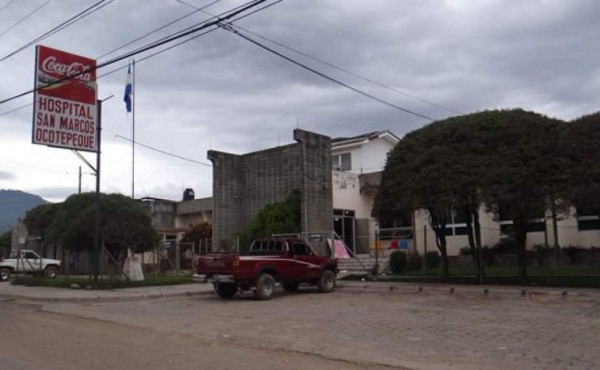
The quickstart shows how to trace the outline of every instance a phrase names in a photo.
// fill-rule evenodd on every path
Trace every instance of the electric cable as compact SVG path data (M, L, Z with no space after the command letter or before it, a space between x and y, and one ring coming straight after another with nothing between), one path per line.
M432 121L434 121L434 119L425 115L406 109L400 106L382 99L358 89L325 74L303 64L272 49L252 39L236 30L228 24L221 24L220 27L233 33L258 46L298 66L322 77L326 79L349 89L357 93L391 107L410 114Z
M164 49L162 49L154 53L148 55L136 61L136 63L140 63L148 59L163 53L181 45L212 32L219 28L214 28L193 36L180 42L174 44ZM247 17L259 11L261 11L284 0L279 0L277 1L250 13L244 14L232 20L234 22ZM124 65L97 76L97 80L101 78L119 71L124 69L128 67L128 65ZM24 105L8 111L0 113L0 117L6 115L33 105L33 103L29 103ZM1 105L4 102L0 102Z
M197 13L221 1L222 0L215 0L210 3L206 5L201 8L196 8L196 10L172 21L143 35L136 38L120 46L97 57L98 60L112 53L130 45L159 31Z
M33 103L29 103L27 104L26 104L8 111L0 113L0 116L4 116L17 111L25 108L29 106L33 105Z
M233 23L234 21L227 22L235 28L239 29L288 50L303 56L307 58L335 69L365 81L387 89L394 92L414 99L419 101L455 114L464 114L453 109L419 97L368 78L360 75L347 69L338 66L313 56L307 53L291 47L249 30ZM178 2L188 6L199 10L199 7L182 0L175 0ZM213 15L203 10L200 10L206 14Z
M52 1L53 0L47 0L47 1L38 7L16 22L7 29L1 32L0 33L0 37L1 37L9 31L11 30L28 18L40 10Z
M92 14L100 10L114 1L115 0L109 0L109 3L104 3L108 0L101 0L96 3L72 17L55 27L22 46L0 59L0 63L1 62L22 51L28 47L43 40L52 35L66 28Z
M204 22L191 29L179 34L162 39L162 41L149 44L148 45L126 53L112 59L106 62L97 65L95 69L97 70L108 66L136 55L153 49L210 27L216 26L224 21L234 17L268 0L254 0L247 3L236 10L223 12L223 15L212 21L208 22ZM0 105L16 99L30 94L38 90L52 86L76 77L84 73L88 73L90 70L86 70L40 87L32 89L2 100L0 100Z
M175 154L156 148L139 142L140 141L135 141L135 144L160 153L166 155L177 158L183 160L209 167L213 167L212 165L191 159ZM120 135L116 135L113 137L122 139L133 143L134 141L133 140Z
M193 29L196 25L190 26L185 28L170 35L159 39L154 41L154 42L146 45L149 46L156 44L161 43L171 37L179 35L186 36L183 34L187 34L189 30ZM253 14L259 11L261 11L284 0L277 0L277 1L262 8L256 10L245 15L235 19L236 21L245 17ZM243 4L234 8L227 12L222 13L220 14L225 14L239 9L252 2L250 2ZM201 22L202 23L208 22L210 20L219 18L219 16L211 15L210 18ZM223 21L217 20L212 25L218 26ZM132 50L132 53L138 52L136 51L141 49L140 48Z
M11 5L14 1L17 1L15 0L11 0L9 1L8 1L5 5L0 8L0 11L4 10L6 8Z
M53 0L49 0L47 1L30 12L25 16L17 21L11 26L9 27L5 30L1 32L0 33L0 37L4 36L7 32L11 30L17 26L22 22L36 13L51 2Z

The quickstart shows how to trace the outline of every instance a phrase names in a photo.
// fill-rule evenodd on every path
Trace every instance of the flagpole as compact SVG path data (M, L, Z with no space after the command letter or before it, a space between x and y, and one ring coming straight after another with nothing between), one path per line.
M136 100L135 91L135 60L133 60L132 64L133 68L132 81L132 100L133 98L132 105L132 175L131 194L131 198L135 200L135 140L135 104Z

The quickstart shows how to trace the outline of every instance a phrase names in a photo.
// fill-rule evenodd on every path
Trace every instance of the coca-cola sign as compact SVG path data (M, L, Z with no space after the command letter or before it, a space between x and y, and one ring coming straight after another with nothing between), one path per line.
M91 59L42 46L38 46L36 56L36 68L35 72L36 90L34 96L34 106L32 143L84 151L97 151L98 126L96 106L97 98L96 71L96 61Z
M38 45L37 50L36 87L45 94L57 97L89 104L95 104L96 98L96 61L92 59Z
M41 70L46 73L53 74L60 76L64 78L74 76L75 79L83 80L88 82L93 81L92 73L89 71L93 68L89 65L85 65L79 62L75 62L68 64L58 62L56 56L51 56L42 61L41 66Z

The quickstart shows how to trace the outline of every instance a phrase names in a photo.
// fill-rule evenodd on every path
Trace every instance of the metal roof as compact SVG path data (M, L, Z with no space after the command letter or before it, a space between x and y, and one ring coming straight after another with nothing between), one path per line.
M399 141L400 139L395 135L388 130L381 131L375 131L352 137L346 137L332 138L331 142L333 147L338 146L345 145L367 141L375 139L380 137L384 135L389 135Z

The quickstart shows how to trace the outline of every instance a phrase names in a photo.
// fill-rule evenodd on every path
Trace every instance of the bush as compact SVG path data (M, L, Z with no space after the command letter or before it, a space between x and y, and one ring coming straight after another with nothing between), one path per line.
M390 260L389 264L391 272L396 274L401 273L402 273L406 270L407 264L407 254L401 251L393 251L390 256Z
M472 255L471 250L472 249L468 246L463 246L465 247L460 248L459 255L465 256Z
M441 257L438 251L430 251L425 254L425 264L428 269L436 268L440 265L441 261Z
M589 249L578 246L574 246L568 245L570 246L564 247L562 248L562 252L568 257L570 264L578 264L583 262L583 256L590 252L593 248Z
M410 253L408 256L407 264L407 268L406 269L410 271L419 270L422 268L422 260L421 256L417 253Z
M502 254L515 253L517 252L517 248L515 240L513 238L507 237L508 238L503 238L491 248L490 252L493 254Z

